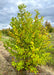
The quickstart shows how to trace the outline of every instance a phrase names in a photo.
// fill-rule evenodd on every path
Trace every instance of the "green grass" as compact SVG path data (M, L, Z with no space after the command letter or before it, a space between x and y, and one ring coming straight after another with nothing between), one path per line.
M4 41L8 41L8 39L6 39L2 38L1 41L6 42Z
M4 41L8 41L10 37L5 35L6 34L2 34L2 36L1 41L6 42Z

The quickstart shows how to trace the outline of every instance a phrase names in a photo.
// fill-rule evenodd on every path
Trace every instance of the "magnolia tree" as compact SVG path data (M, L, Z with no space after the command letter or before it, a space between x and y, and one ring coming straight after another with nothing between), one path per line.
M14 59L12 61L12 65L19 71L27 71L37 73L37 68L36 67L40 65L45 65L48 60L50 59L49 55L50 57L50 53L47 53L46 50L48 48L50 41L49 40L50 36L49 35L46 31L46 28L43 27L43 17L39 18L38 19L39 12L36 10L35 9L36 15L34 18L31 17L32 15L30 12L26 11L26 5L23 4L18 6L19 12L17 15L18 16L14 18L13 16L11 20L13 21L10 22L10 26L11 26L13 31L9 33L11 38L11 39L8 40L10 41L6 41L4 45L6 49L10 52L13 57L14 55Z

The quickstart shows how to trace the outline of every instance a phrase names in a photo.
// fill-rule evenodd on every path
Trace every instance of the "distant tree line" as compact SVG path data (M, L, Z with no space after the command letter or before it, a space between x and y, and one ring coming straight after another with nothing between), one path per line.
M2 33L3 34L7 35L8 37L9 35L10 30L12 33L12 29L10 28L6 29L4 29L0 30Z
M45 28L46 26L47 30L49 33L54 32L54 27L52 27L51 23L47 21L45 23Z

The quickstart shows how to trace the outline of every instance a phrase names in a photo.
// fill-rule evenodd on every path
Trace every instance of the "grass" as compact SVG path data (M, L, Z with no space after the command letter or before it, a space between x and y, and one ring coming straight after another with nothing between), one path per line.
M1 41L6 42L4 41L8 41L10 37L4 34L2 34L2 36Z

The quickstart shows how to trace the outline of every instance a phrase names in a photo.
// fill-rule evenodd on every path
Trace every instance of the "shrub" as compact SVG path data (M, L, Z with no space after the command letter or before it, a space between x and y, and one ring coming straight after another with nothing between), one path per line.
M12 20L10 23L11 28L12 26L13 32L10 32L11 39L8 40L10 41L6 41L4 45L7 50L11 53L11 55L15 57L12 61L12 66L13 64L14 68L15 66L18 71L25 70L32 72L37 73L37 68L35 68L39 65L45 65L48 61L50 58L49 59L50 53L47 53L46 50L48 47L50 42L49 39L50 37L48 33L46 32L46 28L43 27L43 17L39 18L41 19L38 18L39 13L36 9L36 15L33 20L32 16L31 18L32 14L31 16L30 12L26 11L26 5L23 4L18 6L19 10L19 12L17 16L17 17L14 18L13 16L11 20Z

